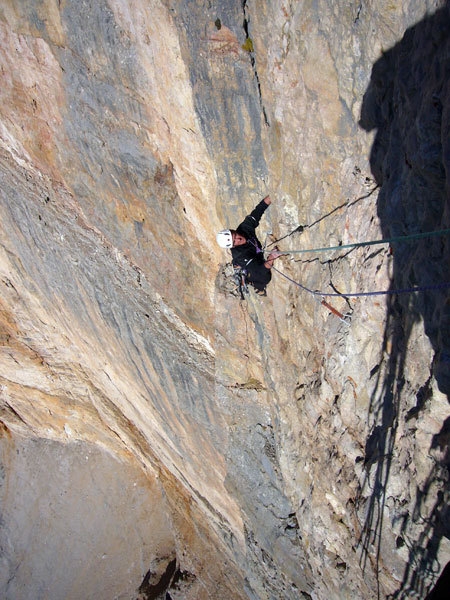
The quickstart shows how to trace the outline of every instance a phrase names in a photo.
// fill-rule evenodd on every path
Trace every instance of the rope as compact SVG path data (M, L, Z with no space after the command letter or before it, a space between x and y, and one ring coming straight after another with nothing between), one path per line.
M275 240L270 243L269 247L290 236L297 232L302 233L306 229L311 228L332 215L337 211L343 208L349 208L353 206L362 200L369 198L379 187L377 184L367 194L357 198L352 201L348 200L342 204L334 208L328 213L322 216L312 223L305 225L300 225L295 229L282 237Z
M448 235L450 232L450 228L432 232L419 233L378 240L367 241L335 246L310 249L294 250L283 251L283 253L289 254L300 253L310 253L328 251L374 245L389 243L419 239L427 237Z
M305 291L316 296L329 297L359 297L368 296L387 295L411 293L449 288L450 288L450 282L446 283L435 284L424 286L418 286L409 288L378 291L367 292L345 293L330 293L319 291L315 291L308 288L288 276L275 267L272 268L290 282L293 283Z

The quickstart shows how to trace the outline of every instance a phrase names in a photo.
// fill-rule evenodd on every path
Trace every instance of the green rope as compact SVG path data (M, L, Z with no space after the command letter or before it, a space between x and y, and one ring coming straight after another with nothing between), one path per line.
M283 250L283 253L287 254L302 253L310 253L327 251L338 250L349 248L353 248L365 246L412 240L434 236L439 236L448 235L450 232L450 228L447 229L431 232L412 234L379 240L375 240L341 245L330 247L324 247L311 249L293 250Z

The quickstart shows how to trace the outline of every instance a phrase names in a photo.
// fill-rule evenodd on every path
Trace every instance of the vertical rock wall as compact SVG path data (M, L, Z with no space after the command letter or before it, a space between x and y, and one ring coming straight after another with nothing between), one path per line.
M165 504L158 484L144 475L140 467L125 457L120 460L95 445L78 441L62 443L41 438L9 436L5 431L1 441L3 474L2 489L2 566L1 570L2 596L12 598L93 598L100 593L102 597L117 598L131 597L144 569L151 570L154 576L161 576L169 562L175 558L175 546Z
M284 251L342 245L449 228L449 8L447 2L317 2L89 1L5 1L0 9L1 102L0 107L0 278L0 377L2 466L1 588L4 598L45 598L50 594L90 598L241 598L423 598L450 557L448 522L448 310L449 236L323 252L295 253L278 261L267 299L249 295L244 302L228 292L221 273L228 257L215 246L215 230L238 224L265 193L274 201L260 225L261 239L269 229ZM13 500L22 481L27 483L20 505ZM392 293L419 287L421 293ZM351 295L382 290L381 295ZM101 521L101 536L91 533Z

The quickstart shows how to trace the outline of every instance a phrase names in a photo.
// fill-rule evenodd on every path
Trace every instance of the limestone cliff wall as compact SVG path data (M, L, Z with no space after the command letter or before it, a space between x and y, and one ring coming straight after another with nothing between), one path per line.
M251 294L243 301L228 291L221 274L229 256L215 245L215 230L236 224L269 192L273 202L260 223L262 240L268 230L286 252L449 229L449 86L450 16L448 2L306 2L86 0L6 0L0 8L1 101L0 106L0 338L1 462L0 589L4 598L141 598L232 599L424 598L450 557L448 508L449 340L449 235L324 252L293 253L279 260L266 299Z

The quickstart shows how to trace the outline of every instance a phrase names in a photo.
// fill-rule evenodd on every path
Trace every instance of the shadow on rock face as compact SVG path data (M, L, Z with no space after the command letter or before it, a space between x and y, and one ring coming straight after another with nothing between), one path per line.
M450 228L450 5L447 1L444 7L406 31L403 39L376 62L363 102L360 125L364 130L376 132L370 158L372 172L379 186L378 211L384 239L424 232L434 232ZM391 471L401 410L401 399L407 391L408 374L415 366L407 363L406 351L414 324L421 320L434 352L434 357L429 376L416 395L416 407L403 416L406 420L419 417L422 410L434 400L431 387L433 375L441 392L450 396L450 236L446 234L392 244L394 267L391 290L405 290L414 287L425 288L420 293L389 294L387 302L387 317L382 351L387 357L385 367L377 372L378 379L371 401L372 431L366 443L366 468L374 474L362 537L363 561L367 560L369 546L374 545L379 559L387 485ZM404 530L415 519L428 515L424 522L423 535L410 547L409 561L400 588L391 598L407 598L412 591L422 596L442 567L436 563L440 540L450 535L448 520L448 469L450 458L447 448L436 462L422 489L418 490L414 512L404 517ZM445 434L449 425L443 422L441 432L434 437L433 444ZM436 490L436 481L440 481L442 493L438 493L433 504L431 496Z
M450 561L444 569L438 581L431 592L426 598L426 600L444 600L448 598L448 594L450 587Z
M377 130L370 158L372 171L379 186L378 213L385 238L442 230L450 227L450 9L447 2L447 6L408 30L401 41L374 64L370 84L364 96L360 124L366 131ZM394 270L392 289L433 286L450 283L450 236L442 235L409 242L393 244ZM400 297L397 309L409 314L402 315L405 329L414 320L423 318L426 332L436 352L433 373L442 392L450 395L450 306L449 287ZM391 299L392 312L397 301Z

